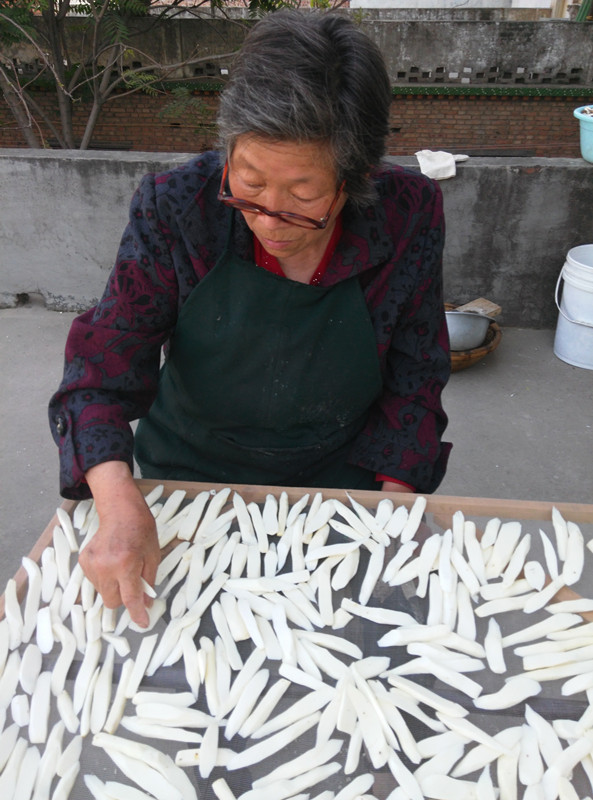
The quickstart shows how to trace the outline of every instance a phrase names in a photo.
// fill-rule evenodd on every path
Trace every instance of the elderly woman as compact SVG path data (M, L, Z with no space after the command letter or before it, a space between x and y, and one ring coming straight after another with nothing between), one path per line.
M50 422L61 453L61 492L68 498L95 497L101 528L81 555L81 564L109 607L124 603L140 625L146 620L141 577L152 583L159 557L154 520L133 480L133 451L145 478L432 492L443 476L450 445L440 442L447 421L439 398L449 375L448 341L443 308L441 265L444 231L439 187L420 174L381 164L388 127L390 84L379 50L343 16L281 12L266 17L248 35L221 99L219 122L222 155L211 151L168 173L146 176L135 194L116 264L100 304L75 320L67 343L64 379L50 406ZM134 442L129 422L137 417L140 421ZM159 372L162 345L168 356Z

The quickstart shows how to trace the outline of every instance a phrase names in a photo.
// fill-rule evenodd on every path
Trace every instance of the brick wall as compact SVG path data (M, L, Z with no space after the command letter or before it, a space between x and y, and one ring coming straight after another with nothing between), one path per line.
M479 155L519 155L545 157L579 157L579 126L572 112L578 106L593 103L593 94L578 96L505 96L396 94L393 99L391 111L391 132L388 142L389 155L411 155L420 149L444 150ZM170 101L165 97L150 97L138 94L114 99L105 106L94 134L92 147L96 149L113 149L155 152L196 152L211 147L215 140L213 120L217 101L217 93L201 93L200 98L206 113L204 126L194 117L163 117L162 113ZM0 147L22 147L26 146L4 103L0 99ZM36 92L36 100L57 124L54 98L51 92ZM81 137L88 110L82 102L74 105L75 136ZM44 130L48 146L55 146L50 133Z

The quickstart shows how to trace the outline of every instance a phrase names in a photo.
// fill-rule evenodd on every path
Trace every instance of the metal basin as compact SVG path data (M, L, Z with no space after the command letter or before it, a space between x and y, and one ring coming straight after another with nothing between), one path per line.
M446 311L446 316L450 342L450 348L455 351L470 350L479 347L485 340L487 331L491 321L490 317L484 315L471 312L456 311Z

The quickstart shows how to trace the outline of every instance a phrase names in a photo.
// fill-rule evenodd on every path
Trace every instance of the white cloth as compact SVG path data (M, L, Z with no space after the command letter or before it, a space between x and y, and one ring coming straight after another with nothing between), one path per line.
M443 151L422 150L415 153L420 166L421 172L431 178L440 180L456 176L456 162L468 160L469 156L465 155L456 155Z

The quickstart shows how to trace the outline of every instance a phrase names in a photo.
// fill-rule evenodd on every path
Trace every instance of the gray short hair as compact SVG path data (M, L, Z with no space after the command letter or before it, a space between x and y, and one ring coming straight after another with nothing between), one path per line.
M248 35L233 64L230 80L221 97L218 116L220 146L228 156L232 151L239 136L249 134L277 141L326 142L336 170L338 185L345 179L347 193L354 204L362 206L374 197L374 188L369 173L383 158L388 127L391 90L388 74L379 48L345 16L328 13L281 11L264 16Z

